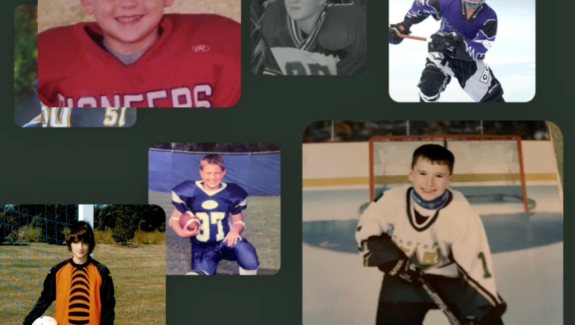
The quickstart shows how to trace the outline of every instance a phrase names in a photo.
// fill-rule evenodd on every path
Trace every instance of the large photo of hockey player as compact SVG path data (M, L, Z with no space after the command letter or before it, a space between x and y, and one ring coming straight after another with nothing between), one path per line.
M367 44L366 21L367 0L251 0L251 43L252 55L251 62L252 72L258 75L321 76L352 75L365 73L367 62Z
M19 126L27 128L64 128L87 127L100 127L111 128L120 127L124 128L133 126L137 120L136 109L123 107L97 108L80 108L60 107L50 108L41 104L36 93L37 81L37 5L23 5L16 8L15 13L15 38L14 85L14 121Z
M270 143L157 143L149 151L149 201L164 208L166 212L167 235L166 258L166 275L269 275L277 273L280 267L280 154L278 146Z
M241 91L241 28L240 24L241 0L137 0L129 1L107 0L39 0L38 5L38 94L41 102L50 107L161 107L226 108L235 105L239 99Z
M529 102L535 95L535 0L389 0L389 94L395 102Z
M563 235L562 172L563 146L561 133L554 124L545 122L455 121L320 121L312 124L305 130L303 149L303 324L329 325L348 324L490 324L563 324Z

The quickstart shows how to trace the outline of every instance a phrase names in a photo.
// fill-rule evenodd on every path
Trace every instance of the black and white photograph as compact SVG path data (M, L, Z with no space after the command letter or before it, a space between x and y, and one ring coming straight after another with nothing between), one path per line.
M563 145L560 131L554 124L542 121L321 121L308 126L303 139L303 325L392 324L458 325L563 324L563 204L562 169Z
M367 34L366 30L367 8L367 0L251 0L251 41L252 53L251 64L252 72L257 75L322 76L357 75L366 73L367 61Z

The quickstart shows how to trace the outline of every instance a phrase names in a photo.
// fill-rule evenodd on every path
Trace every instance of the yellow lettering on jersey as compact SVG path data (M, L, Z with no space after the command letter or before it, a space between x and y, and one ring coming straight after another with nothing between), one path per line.
M70 123L71 109L70 107L61 107L59 108L51 108L51 110L49 110L50 114L49 126L52 127L70 127Z
M421 262L421 264L430 265L434 265L438 263L438 256L437 252L424 252Z

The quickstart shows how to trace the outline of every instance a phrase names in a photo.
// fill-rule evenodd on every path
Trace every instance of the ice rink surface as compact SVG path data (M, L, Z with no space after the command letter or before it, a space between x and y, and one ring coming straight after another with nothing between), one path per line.
M522 212L520 204L505 203L473 205L483 221L493 255L494 272L498 291L509 306L503 320L507 324L536 325L563 325L563 219L559 191L556 185L527 185L528 197L536 202L536 208L528 214ZM324 190L305 190L303 196L303 325L325 325L374 324L378 297L383 274L375 268L363 268L362 260L355 247L354 231L359 215L359 207L368 201L368 189L346 189ZM425 325L448 325L447 320L440 311L432 311L426 316Z
M527 102L534 98L535 94L535 0L487 0L487 4L495 10L498 18L498 31L494 45L487 53L485 61L490 67L493 73L503 86L505 100L509 102ZM389 94L395 102L419 102L417 85L424 67L427 54L427 43L422 41L404 40L400 45L390 45L389 50L390 70L389 74L390 82ZM413 3L411 0L389 0L389 23L393 24L401 22ZM471 102L470 97L461 89L457 80L453 79L445 92L441 94L440 102ZM417 36L428 37L439 29L440 22L430 17L421 23L411 27L412 35Z

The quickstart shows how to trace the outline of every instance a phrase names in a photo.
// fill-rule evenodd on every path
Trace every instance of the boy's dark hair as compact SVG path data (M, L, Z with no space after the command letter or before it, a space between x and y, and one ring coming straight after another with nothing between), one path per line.
M89 245L89 254L92 253L96 245L93 230L89 223L82 221L76 221L69 226L68 231L66 237L66 242L69 249L71 251L71 243L81 242L85 243Z
M453 172L453 168L455 160L454 155L446 148L440 145L434 144L427 144L421 146L414 151L413 155L411 168L413 169L417 162L419 158L423 158L435 163L442 165L447 165L451 175Z

